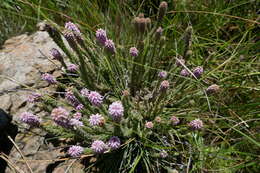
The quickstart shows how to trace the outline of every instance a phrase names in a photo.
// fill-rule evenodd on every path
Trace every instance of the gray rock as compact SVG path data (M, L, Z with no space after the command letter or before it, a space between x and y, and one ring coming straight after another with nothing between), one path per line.
M54 60L48 60L51 59L49 53L52 47L59 49L46 32L39 31L34 34L29 36L25 34L17 37L12 38L6 41L0 53L0 107L14 117L12 118L19 126L19 134L16 136L15 141L21 151L22 151L27 160L45 160L47 161L34 161L28 162L29 165L35 173L45 172L46 168L51 162L47 160L58 159L57 156L65 155L59 149L49 150L49 144L47 145L44 141L44 135L46 134L39 129L33 129L31 133L28 133L28 126L19 123L19 115L21 112L28 111L36 114L41 117L46 116L47 114L38 109L33 104L26 102L27 96L31 91L29 90L37 90L41 92L51 92L56 91L56 86L50 86L45 82L41 80L41 73L52 73L57 77L61 75L59 62ZM25 172L29 172L26 165L22 160L20 155L14 147L9 156L10 161L19 168ZM57 172L64 172L66 166L58 168ZM6 173L12 172L11 168L7 168ZM80 170L76 171L73 167L74 172L80 172Z

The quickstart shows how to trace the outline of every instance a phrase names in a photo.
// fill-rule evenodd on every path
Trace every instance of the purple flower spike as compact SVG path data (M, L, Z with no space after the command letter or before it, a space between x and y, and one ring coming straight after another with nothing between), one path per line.
M76 72L78 70L78 66L75 64L69 64L67 68L68 70L68 71L72 72Z
M93 106L100 106L102 104L103 100L103 96L101 96L98 92L94 91L91 91L87 94L86 95L87 97L90 102L91 102ZM83 92L85 96L85 92L83 90Z
M64 60L63 59L63 58L60 52L58 52L60 51L55 48L52 48L50 52L51 52L51 54L53 57L53 59L60 61Z
M102 29L98 29L96 32L96 38L99 43L103 46L105 46L105 41L106 43L107 39L106 31Z
M81 33L78 27L73 23L69 21L70 22L65 23L65 28L68 30L72 31L76 33L81 34Z
M112 40L109 39L105 41L105 47L110 53L114 54L115 52L115 45L113 41L114 40Z
M30 94L27 98L27 101L30 103L34 103L40 101L41 100L42 94L38 93L34 93Z
M51 75L47 73L43 73L45 74L42 74L41 78L46 81L50 84L54 84L57 83L56 79Z
M184 69L182 69L180 73L181 76L188 77L190 74L188 70Z
M78 157L83 153L84 149L83 147L74 145L75 146L71 146L68 151L68 154L73 157Z
M167 72L165 71L161 71L160 73L159 71L158 77L162 78L166 78L167 76Z
M56 124L66 128L70 127L69 119L68 118L69 112L67 112L64 108L60 107L56 108L54 108L51 113L51 116L54 121Z
M160 90L165 91L168 89L170 84L169 83L167 80L165 80L161 82L160 86Z
M110 138L108 142L108 146L113 150L117 149L118 148L119 148L121 143L119 138L115 136L114 136Z
M85 107L84 106L83 104L79 104L74 108L77 110L81 110Z
M153 122L149 121L147 123L146 121L145 127L149 129L153 128L154 126Z
M193 70L193 74L198 78L201 76L204 70L203 71L203 67L199 66L197 67Z
M113 102L110 106L109 104L109 110L108 110L111 117L116 121L120 121L123 115L124 111L124 109L122 103L119 101L115 101L117 102Z
M187 125L190 126L192 129L197 130L203 128L203 123L200 119L196 119L192 121Z
M173 115L170 119L170 120L173 126L174 125L180 124L179 123L180 121L178 117L174 116Z
M102 126L105 122L105 120L103 116L99 114L92 114L89 119L89 124L92 126Z
M20 114L20 119L22 122L27 124L31 126L32 127L39 126L40 124L40 119L38 117L31 113L27 112L24 112Z
M139 52L136 47L131 47L129 51L130 55L134 57L137 57Z
M96 140L92 143L91 148L95 153L99 154L103 153L107 150L108 146L102 141L100 140Z
M79 101L75 96L71 90L67 90L65 94L65 97L68 102L73 105L73 107L77 110L82 110L84 106Z

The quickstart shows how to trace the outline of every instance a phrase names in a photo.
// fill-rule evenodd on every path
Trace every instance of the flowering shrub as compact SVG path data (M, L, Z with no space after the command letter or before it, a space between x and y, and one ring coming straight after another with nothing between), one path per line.
M49 54L63 65L65 81L48 74L43 74L41 78L51 85L56 85L65 92L60 95L62 102L49 96L35 95L30 96L28 101L38 104L48 112L49 117L47 125L42 123L36 116L26 112L21 115L21 120L31 126L39 126L53 135L67 137L74 145L67 148L68 155L72 157L79 157L90 154L97 159L96 167L102 167L102 159L107 163L106 157L112 159L114 172L162 172L170 169L182 169L191 151L192 139L202 140L203 127L207 125L199 113L194 115L192 119L177 115L190 114L188 109L191 104L192 99L184 96L186 91L193 95L188 83L203 79L204 70L202 66L196 66L188 63L192 47L192 27L188 27L184 34L184 41L180 42L183 57L171 51L167 52L167 49L171 48L172 43L167 44L167 38L163 36L165 30L161 24L168 7L167 2L162 2L159 8L157 20L153 22L142 14L132 20L132 27L129 31L133 38L125 42L115 38L112 30L99 28L95 33L84 34L77 25L71 22L66 22L64 31L60 31L50 24L46 24L46 30L64 53L64 55L56 49L51 49ZM219 87L210 87L207 91L211 93ZM65 46L62 37L69 43L70 49ZM201 101L197 96L198 102L207 103L205 99ZM69 58L70 64L66 64L65 58ZM174 57L170 60L164 60L168 56ZM176 107L180 108L180 112L175 111ZM202 91L202 96L207 93Z

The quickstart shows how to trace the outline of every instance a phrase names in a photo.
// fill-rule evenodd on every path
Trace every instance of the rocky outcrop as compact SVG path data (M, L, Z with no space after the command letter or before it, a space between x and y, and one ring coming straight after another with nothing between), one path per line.
M45 82L41 80L41 74L46 72L51 73L57 77L61 74L59 70L60 66L58 61L51 60L49 54L51 48L57 48L56 44L51 39L46 32L38 32L29 36L25 34L17 37L12 38L6 41L0 53L0 108L12 115L14 123L18 123L19 132L15 139L15 142L25 157L29 160L28 163L32 170L36 173L46 172L46 169L51 162L52 159L56 159L60 155L62 155L59 150L54 148L51 144L47 144L44 137L46 135L38 129L33 129L33 131L29 133L27 128L19 124L18 116L21 112L28 111L36 113L42 116L49 116L45 113L40 111L32 104L26 102L27 96L30 92L37 90L41 92L49 91L47 92L56 91L55 87L49 85ZM17 150L13 147L9 156L8 157L12 163L25 172L29 172L25 163ZM64 168L55 169L55 172L64 172ZM9 167L5 172L13 172ZM6 141L0 141L0 142L8 142Z

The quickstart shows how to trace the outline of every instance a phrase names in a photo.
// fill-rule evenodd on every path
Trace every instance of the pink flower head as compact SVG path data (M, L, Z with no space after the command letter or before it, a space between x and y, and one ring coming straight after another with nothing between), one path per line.
M56 108L54 108L51 113L51 116L54 121L56 124L66 128L70 126L68 117L69 113L70 112L67 112L64 108L60 107Z
M73 114L73 118L79 120L82 118L82 113L78 112L77 112Z
M83 97L88 97L90 91L88 89L84 88L80 91L80 92Z
M91 148L93 151L94 152L100 154L105 152L108 148L108 147L103 141L99 140L96 140L92 143Z
M190 74L188 70L184 69L182 69L180 73L181 76L188 77Z
M180 121L178 117L174 116L173 115L170 119L170 120L173 126L174 125L180 124L179 123Z
M92 126L102 126L105 122L105 120L103 116L99 114L92 114L89 119L89 124Z
M114 40L109 39L105 41L105 47L108 52L109 50L109 52L114 54L115 52L115 45L113 41Z
M75 109L78 110L82 110L84 107L84 105L80 103L76 105Z
M96 32L96 38L99 43L103 46L105 46L105 41L106 43L107 39L106 31L100 28L100 30L99 28Z
M50 84L54 84L58 82L56 80L51 74L45 73L43 74L42 74L41 78L46 81Z
M167 72L165 71L161 71L160 73L159 71L158 77L162 78L166 78L167 76Z
M109 145L107 146L114 150L115 149L119 148L121 143L119 138L115 136L114 136L110 138L107 145Z
M73 118L69 120L69 125L73 127L82 127L83 126L83 122L78 120L78 119Z
M68 71L72 72L76 72L78 69L78 65L74 64L69 64L67 68L68 70Z
M51 52L51 54L55 60L62 61L63 59L63 58L60 52L58 52L60 51L55 48L52 48L50 52Z
M40 119L38 117L31 113L28 112L24 112L20 114L20 119L22 122L27 124L33 127L35 126L39 126L40 124Z
M27 101L30 103L32 103L40 101L40 100L42 96L42 94L38 93L34 93L30 94L27 98Z
M74 32L78 34L82 34L81 33L78 27L73 23L69 21L70 22L65 23L65 28L70 31Z
M139 52L136 47L131 47L129 51L130 55L134 57L137 57Z
M199 119L194 119L196 120L192 120L188 125L189 126L193 129L196 130L203 128L203 122Z
M203 67L199 66L197 67L193 70L193 74L198 78L201 76L204 70L203 71Z
M124 113L124 109L122 103L119 101L115 101L117 102L113 102L110 106L109 104L109 110L108 110L111 117L116 121L120 121Z
M154 125L153 122L149 121L147 123L146 121L145 127L149 129L153 128Z
M71 146L68 151L68 154L73 157L78 157L83 153L84 149L83 147L74 145L75 146Z
M170 84L169 83L167 80L165 80L161 82L160 86L160 90L164 91L168 89Z
M94 91L90 91L87 95L86 93L88 99L92 104L94 106L100 106L102 104L103 100L103 96L101 96L98 92Z

